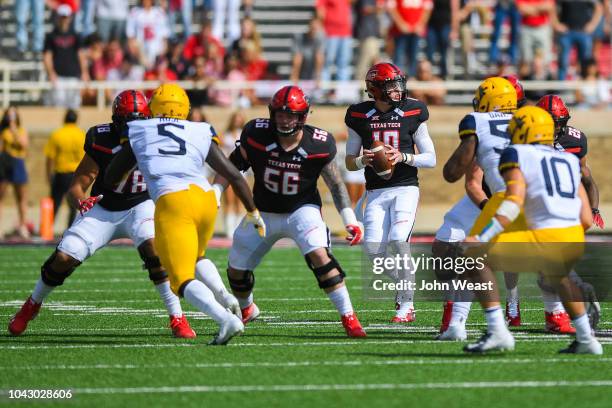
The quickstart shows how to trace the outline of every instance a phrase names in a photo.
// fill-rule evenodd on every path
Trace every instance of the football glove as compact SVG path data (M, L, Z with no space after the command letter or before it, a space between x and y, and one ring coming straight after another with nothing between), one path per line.
M363 223L358 222L354 212L352 208L343 208L340 213L345 227L345 229L349 234L346 238L350 245L352 246L360 243L362 239L363 235Z
M78 209L80 213L80 215L83 215L93 208L97 202L98 203L103 197L102 193L101 195L95 196L91 196L82 200L78 200Z
M256 228L258 233L259 233L260 237L265 238L266 234L266 227L265 223L258 210L256 209L251 212L247 212L243 222L243 226L246 226L248 224L252 224Z
M593 222L595 225L601 229L604 229L605 225L604 221L601 215L599 210L596 208L592 208Z

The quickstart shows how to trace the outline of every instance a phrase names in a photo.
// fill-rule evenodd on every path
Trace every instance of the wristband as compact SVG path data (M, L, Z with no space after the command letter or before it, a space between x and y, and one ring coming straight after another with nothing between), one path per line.
M414 161L414 156L413 154L405 153L402 152L402 162L411 165L413 165Z
M363 156L356 157L354 163L358 170L360 170L364 168L365 167L365 163L364 165L363 160L364 156L362 155Z
M340 213L343 222L345 226L348 225L356 225L358 222L355 214L352 208L348 207L341 210Z
M484 199L480 202L478 206L480 209L481 210L485 207L489 200L490 199L486 198Z
M501 224L496 217L493 217L487 226L482 230L480 234L475 237L481 242L488 242L492 239L499 234L504 231L504 227Z

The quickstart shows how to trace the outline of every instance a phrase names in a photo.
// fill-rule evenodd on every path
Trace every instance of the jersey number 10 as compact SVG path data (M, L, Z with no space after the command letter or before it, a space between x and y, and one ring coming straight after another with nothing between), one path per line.
M544 178L547 194L552 197L556 190L556 192L560 197L573 199L575 197L576 189L570 165L564 158L553 157L548 160L544 157L540 162ZM571 183L571 191L562 191L562 181L565 181L567 185L567 178ZM553 190L553 186L551 178L551 171L554 179L554 192Z

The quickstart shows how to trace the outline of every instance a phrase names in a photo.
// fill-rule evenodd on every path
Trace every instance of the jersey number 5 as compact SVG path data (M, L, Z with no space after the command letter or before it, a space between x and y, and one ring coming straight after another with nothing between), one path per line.
M299 173L296 172L284 171L268 167L266 167L264 174L264 182L267 189L277 194L290 195L294 195L298 193Z
M157 126L159 135L168 137L178 143L178 150L172 150L158 149L159 154L172 155L186 155L186 145L185 141L166 128L171 127L175 127L179 129L184 129L183 125L171 123L166 123L164 124L160 124Z

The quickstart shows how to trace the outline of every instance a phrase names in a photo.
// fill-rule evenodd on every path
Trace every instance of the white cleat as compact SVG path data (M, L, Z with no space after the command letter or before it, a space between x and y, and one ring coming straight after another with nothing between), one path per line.
M447 330L437 336L435 340L446 341L465 341L467 338L467 334L466 330L464 326L456 325L452 325L447 328Z
M236 297L229 292L225 292L219 300L219 303L233 314L242 320L242 314L240 306L238 301Z
M586 343L579 342L575 340L565 349L560 350L559 353L566 354L588 354L601 355L603 354L603 350L602 346L595 337L592 337L590 341Z
M239 335L243 333L244 329L244 325L241 320L236 315L231 315L231 317L229 318L220 325L220 329L218 334L207 344L212 345L225 345L234 337Z
M515 343L514 338L508 329L504 327L503 329L485 333L478 341L478 342L466 345L463 350L469 353L485 353L491 351L510 351L514 349Z

